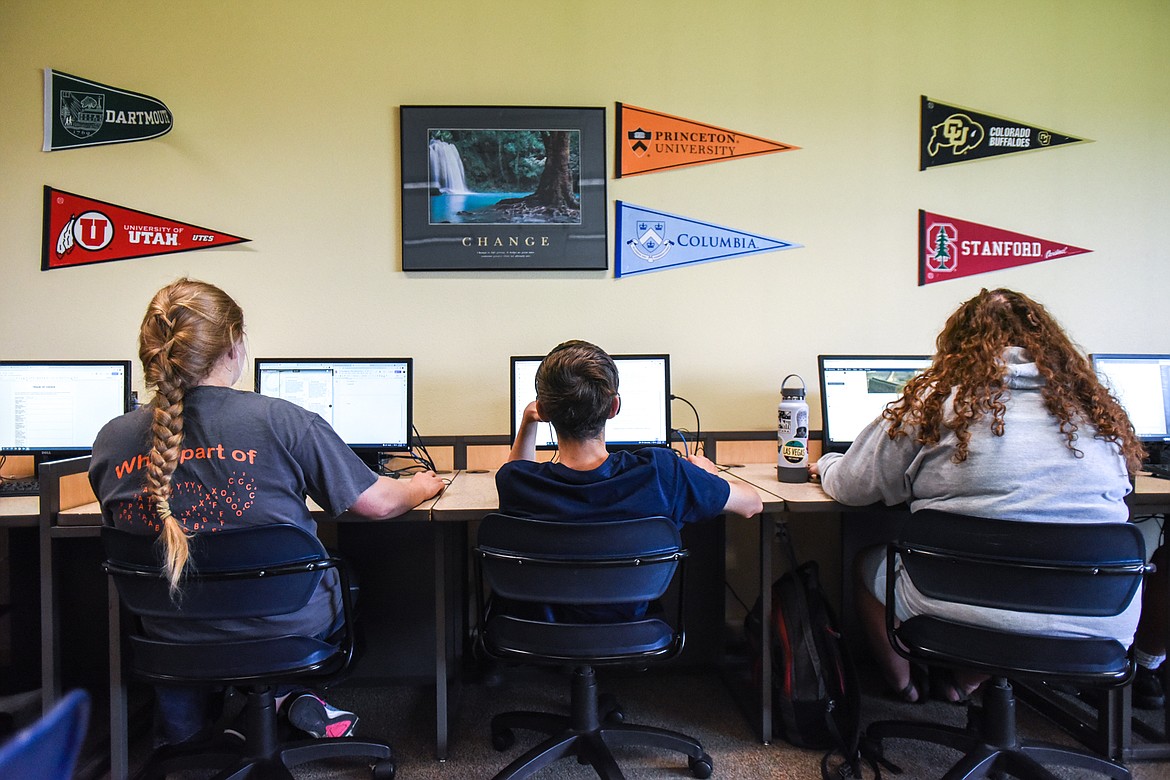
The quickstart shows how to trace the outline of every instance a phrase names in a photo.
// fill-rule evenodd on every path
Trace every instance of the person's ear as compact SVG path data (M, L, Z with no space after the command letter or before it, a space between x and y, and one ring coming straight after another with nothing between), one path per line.
M620 394L615 394L611 405L611 409L607 419L613 419L619 414L621 406L621 401Z

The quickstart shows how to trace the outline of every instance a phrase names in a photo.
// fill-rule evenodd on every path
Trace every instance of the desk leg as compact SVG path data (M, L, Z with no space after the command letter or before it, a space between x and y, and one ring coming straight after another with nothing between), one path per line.
M446 592L447 535L441 523L432 522L434 533L434 586L435 632L436 734L436 759L444 762L447 758L449 735L447 641Z
M55 572L53 564L54 551L51 533L47 519L42 515L39 531L40 595L41 673L42 712L46 714L60 698L60 666L57 643L59 634L58 623L57 595L55 585Z
M127 690L123 675L121 631L121 606L116 587L111 579L108 584L109 660L109 675L110 759L110 780L125 780L129 775L128 752L128 733Z
M761 514L759 520L760 537L759 542L760 599L761 607L760 655L761 663L760 689L759 693L760 711L759 731L762 744L770 744L773 735L772 728L772 684L772 660L771 631L769 617L772 612L772 543L774 523L778 521L769 514Z

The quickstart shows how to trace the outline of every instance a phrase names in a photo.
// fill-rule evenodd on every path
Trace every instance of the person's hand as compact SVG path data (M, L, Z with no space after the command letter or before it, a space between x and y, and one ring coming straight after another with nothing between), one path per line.
M538 408L538 402L534 400L526 406L522 414L522 422L545 422L545 420L540 416Z
M711 460L704 456L695 454L686 456L687 461L695 465L712 474L718 474L718 469L714 463Z
M411 484L412 488L419 490L422 496L422 500L435 496L444 488L444 484L440 478L432 471L425 471L414 474L411 478Z
M810 478L819 479L819 468L817 462L810 462L808 465L808 471Z

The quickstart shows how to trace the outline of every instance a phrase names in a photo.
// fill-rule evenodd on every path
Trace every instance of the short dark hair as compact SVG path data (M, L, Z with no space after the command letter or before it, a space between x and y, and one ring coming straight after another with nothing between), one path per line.
M600 347L581 340L571 340L558 345L543 359L536 373L536 391L542 414L552 424L561 439L584 440L596 438L601 435L611 412L613 400L618 395L618 372L613 359Z

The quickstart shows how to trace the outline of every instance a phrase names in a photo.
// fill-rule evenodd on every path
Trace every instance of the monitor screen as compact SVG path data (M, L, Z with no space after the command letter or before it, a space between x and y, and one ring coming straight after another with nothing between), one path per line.
M130 361L0 361L0 454L89 453L98 432L108 421L130 410Z
M1091 359L1095 370L1124 408L1139 438L1145 442L1170 442L1170 354L1092 354Z
M819 355L818 359L822 412L823 451L828 452L844 452L864 427L877 418L888 403L898 399L906 382L931 364L931 358L926 356L853 356Z
M264 395L282 398L320 415L352 449L368 452L409 451L412 425L412 358L255 358L255 390Z
M621 406L618 415L606 423L605 433L607 447L628 448L668 444L670 439L670 381L669 354L653 355L612 355L618 369ZM524 408L535 398L535 374L543 357L515 356L511 358L511 388L512 410L511 435L514 440ZM550 449L556 446L555 434L550 423L541 423L538 427L536 443L538 449Z

